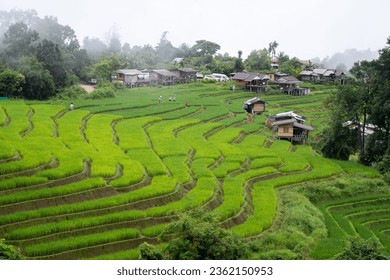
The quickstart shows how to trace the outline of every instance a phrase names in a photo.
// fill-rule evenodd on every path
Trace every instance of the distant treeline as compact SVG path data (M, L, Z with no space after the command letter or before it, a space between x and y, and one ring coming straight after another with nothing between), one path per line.
M80 82L87 82L94 78L100 82L109 81L113 71L119 69L168 69L182 67L189 67L198 70L204 74L213 73L222 73L228 75L235 72L248 71L278 71L298 77L302 70L319 66L304 62L295 57L291 58L283 52L276 52L278 45L277 41L270 42L268 46L258 50L253 50L244 61L242 51L237 49L237 56L232 56L228 54L219 54L220 47L217 43L200 39L191 46L185 43L175 48L167 38L168 32L163 32L157 45L131 46L128 42L123 43L119 40L120 35L113 29L106 33L106 41L93 37L85 37L81 45L71 26L59 24L56 17L50 16L40 18L35 10L15 10L8 11L0 11L0 89L1 95L11 97L20 97L30 99L48 99L60 93L62 89Z

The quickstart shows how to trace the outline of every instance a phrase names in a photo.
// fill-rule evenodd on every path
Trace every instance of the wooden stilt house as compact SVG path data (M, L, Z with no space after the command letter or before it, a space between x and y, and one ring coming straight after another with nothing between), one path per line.
M305 118L291 111L292 112L286 112L274 115L269 117L272 123L272 126L275 132L277 132L278 139L286 139L292 142L296 142L304 144L308 138L309 132L314 130L314 128L308 125L304 125Z

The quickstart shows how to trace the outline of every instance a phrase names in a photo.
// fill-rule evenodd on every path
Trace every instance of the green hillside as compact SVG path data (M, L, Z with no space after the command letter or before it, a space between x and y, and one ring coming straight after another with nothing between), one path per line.
M265 113L250 121L242 108L243 102L256 94L242 91L231 92L228 84L209 84L199 83L168 87L151 87L121 90L115 98L94 100L74 99L75 111L68 110L70 101L30 102L11 100L0 101L0 239L21 249L22 254L29 259L139 259L138 246L144 242L156 244L161 243L159 236L178 215L189 210L201 208L212 214L222 226L252 244L251 258L285 258L330 259L343 250L347 236L377 239L390 256L390 189L377 171L353 162L341 162L323 158L314 149L322 131L331 116L324 102L335 88L316 85L309 96L260 95L267 103ZM267 115L292 110L307 118L307 123L315 128L309 139L311 146L293 145L289 142L279 140L265 124ZM175 96L177 101L169 101L169 96ZM161 94L162 102L157 101Z

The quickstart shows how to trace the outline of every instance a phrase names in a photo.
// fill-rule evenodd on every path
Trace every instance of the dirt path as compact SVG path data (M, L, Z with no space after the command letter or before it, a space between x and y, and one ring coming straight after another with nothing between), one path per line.
M85 90L89 93L91 93L95 88L96 87L92 85L82 84L78 84L78 86L79 86Z

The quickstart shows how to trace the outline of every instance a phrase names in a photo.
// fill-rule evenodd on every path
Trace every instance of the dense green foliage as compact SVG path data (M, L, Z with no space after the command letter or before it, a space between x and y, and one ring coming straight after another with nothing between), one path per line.
M12 246L10 245L4 244L4 240L2 239L0 239L0 260L18 260L23 259L23 258L19 251Z
M88 83L92 79L96 79L99 83L109 81L115 70L126 68L133 69L169 69L181 67L189 67L196 69L204 74L215 73L223 73L227 75L245 70L250 71L272 71L271 58L277 59L281 70L288 74L297 76L305 66L296 58L291 58L282 52L276 55L277 41L270 43L268 49L253 50L244 61L242 50L237 50L237 56L217 53L222 48L217 43L201 39L197 40L192 47L184 43L176 48L168 39L168 32L164 31L156 47L149 45L130 47L129 43L121 43L119 34L112 29L109 34L106 43L97 38L84 37L82 47L70 26L59 24L57 18L53 17L39 18L36 11L10 10L12 11L0 11L0 64L4 64L20 76L13 75L13 80L0 79L0 88L7 88L7 96L14 97L22 97L28 99L47 99L58 95L62 89L80 82ZM20 93L18 84L23 80L23 75L26 81ZM38 95L38 90L45 92ZM18 83L14 80L18 76ZM31 72L36 72L35 77Z
M369 239L365 240L361 238L356 237L354 238L349 238L346 248L339 254L335 258L339 260L380 260L386 259L382 254L381 250L381 246L378 241L373 239Z
M388 163L388 158L390 154L390 98L389 92L390 43L390 37L387 42L387 46L381 50L379 58L370 62L367 61L357 62L351 70L355 78L352 84L347 86L341 86L338 90L332 97L331 101L333 117L329 128L325 131L324 136L322 150L325 156L338 159L348 160L351 155L359 150L359 157L361 162L368 165L376 165L382 173L390 172L390 167ZM369 129L372 129L371 133L366 134Z
M170 238L163 252L146 244L140 247L141 257L145 259L162 259L185 260L234 260L244 258L247 256L249 249L248 244L234 235L230 232L220 227L215 219L209 214L195 211L181 217L179 221L171 224L163 233L161 239Z

